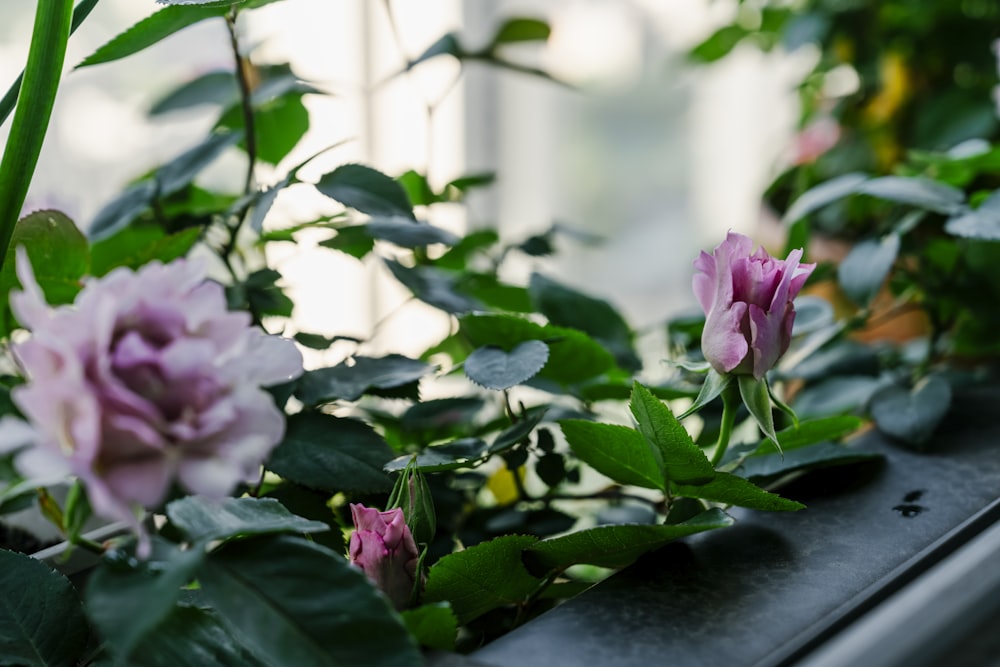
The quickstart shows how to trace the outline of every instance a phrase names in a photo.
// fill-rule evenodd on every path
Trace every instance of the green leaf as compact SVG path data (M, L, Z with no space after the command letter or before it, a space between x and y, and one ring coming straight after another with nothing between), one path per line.
M778 476L800 471L832 466L843 465L883 458L881 454L860 451L830 442L819 442L819 443L792 450L783 444L784 454L771 453L752 456L745 460L739 470L740 475L749 479L759 479L768 480Z
M945 214L954 214L961 210L965 197L963 191L957 188L925 178L919 177L886 176L867 180L856 189L856 193L869 195L881 199L901 203Z
M413 206L427 206L444 200L433 191L427 181L425 176L411 169L403 173L396 179L406 192L409 199Z
M358 164L345 164L322 176L315 186L318 191L348 207L370 215L390 217L397 216L413 218L412 206L406 193L400 184L390 177L372 168Z
M418 650L400 618L359 569L349 565L341 555L298 538L280 536L255 539L240 543L238 548L224 548L209 555L199 574L202 592L226 624L238 630L240 637L266 662L281 665L376 665L388 667L408 667L423 664Z
M732 380L732 376L728 374L722 374L710 368L707 373L699 392L693 403L678 419L683 419L690 415L695 413L710 403L722 394Z
M404 610L401 614L409 632L421 646L446 651L454 651L458 628L458 622L447 601L422 606L415 609Z
M211 665L215 667L271 667L271 663L265 663L241 639L222 623L217 613L211 610L188 606L175 606L154 632L148 634L132 653L127 664L131 667L175 667L179 665Z
M70 667L76 664L88 641L88 627L83 608L71 583L45 563L20 553L0 549L0 662L9 665L24 665L30 667Z
M579 420L561 420L559 424L573 453L582 461L600 473L619 483L647 488L665 490L665 483L662 464L645 438L638 431L624 426Z
M714 468L704 453L694 442L691 437L666 405L641 384L634 383L629 407L637 422L637 428L651 446L659 451L666 478L677 483L700 484L711 480L716 473Z
M549 379L564 385L573 385L605 373L614 367L614 359L606 349L584 333L571 329L549 325L542 326L523 318L511 315L497 315L477 314L460 317L461 331L475 347L493 345L508 350L527 340L541 340L549 346L549 360L537 377Z
M554 325L581 330L605 345L615 357L619 365L634 372L642 366L632 346L633 334L625 320L607 301L589 296L550 279L538 273L533 273L530 278L529 293L536 308Z
M499 237L496 231L491 229L484 229L471 232L461 239L440 257L434 261L434 265L444 269L459 270L465 269L471 256L475 253L484 251L498 242Z
M347 545L343 528L328 503L330 495L321 491L316 491L285 480L280 484L267 491L266 497L275 499L296 516L324 523L330 529L323 532L311 534L309 539L337 553L347 553Z
M157 184L151 180L145 180L134 184L125 189L120 195L100 209L88 228L88 236L93 241L98 241L113 235L130 224L151 207L157 193Z
M891 233L879 239L867 239L857 244L838 267L838 281L846 294L859 305L867 306L879 291L897 258L901 243L899 235Z
M266 268L252 272L241 285L243 295L250 310L258 315L269 316L291 317L294 306L294 302L286 295L277 283L283 278L280 273L272 269Z
M521 18L515 17L506 19L499 27L495 33L488 49L493 50L505 44L533 41L545 41L550 37L551 27L544 21L532 18Z
M466 358L464 365L464 371L467 377L475 383L486 388L496 390L506 390L526 381L538 373L545 365L549 357L549 347L539 340L530 340L519 344L508 353L495 346L485 346L477 349Z
M208 135L203 142L191 148L169 161L157 170L154 177L158 187L157 194L162 197L168 196L179 191L193 182L197 175L213 162L228 148L237 143L243 136L242 131L236 132L216 132ZM92 239L96 233L91 232Z
M402 509L406 525L409 527L417 544L429 544L434 538L437 522L432 493L425 477L414 461L398 476L385 506L387 510L395 508Z
M766 491L744 478L724 472L718 472L715 478L705 484L694 486L677 485L674 490L675 495L691 498L697 498L726 504L767 511L795 511L806 507L800 503Z
M422 54L415 59L409 62L406 68L407 71L419 64L432 58L442 55L450 55L458 59L463 58L464 52L455 34L453 33L447 33L431 44Z
M181 85L162 97L152 105L149 111L149 116L156 116L201 105L209 105L227 107L239 99L239 89L234 72L230 70L219 70L205 73L196 78Z
M350 366L346 361L333 367L322 368L306 372L299 381L295 396L305 404L310 406L337 400L354 401L374 389L393 389L414 383L434 371L435 366L397 354L391 354L384 357L354 357Z
M427 603L449 601L460 624L464 624L495 608L522 602L537 589L541 581L528 572L522 560L522 553L538 540L534 536L508 535L484 542L464 550L444 556L430 568L423 599Z
M766 379L757 380L751 375L738 375L738 381L741 399L757 423L764 435L774 442L780 452L782 447L776 435L771 407L771 399Z
M302 94L298 92L291 92L254 106L254 117L253 121L256 143L256 156L259 160L275 166L292 151L309 129L309 114L302 100ZM225 112L219 120L216 127L234 130L245 130L244 126L243 109L239 106L233 106ZM247 150L245 140L240 145L243 150Z
M158 11L134 25L99 48L79 64L78 68L114 61L141 51L185 28L206 19L225 16L229 6L209 7L170 5Z
M869 406L870 413L880 431L910 444L919 446L928 441L951 406L952 392L950 384L939 375L930 375L917 382L911 389L895 385L883 389L872 396Z
M435 244L453 245L459 240L457 236L445 230L429 224L417 222L405 219L381 219L373 220L364 226L367 233L375 239L388 241L401 247L414 248Z
M630 564L643 554L661 547L677 539L701 532L731 526L735 521L720 509L710 509L683 523L671 525L654 525L632 524L599 526L558 537L541 540L528 547L528 552L546 571L560 571L574 564L587 564L610 568L621 568Z
M188 540L194 542L203 542L274 533L309 533L329 530L327 523L308 520L290 513L278 500L270 498L228 498L220 500L208 499L196 496L188 496L167 504L166 513L172 524L181 531Z
M864 422L861 418L848 415L841 415L800 422L798 426L789 427L780 431L776 434L778 440L781 444L781 451L787 453L794 450L830 440L836 440L855 432L861 427ZM750 445L749 456L763 456L777 451L771 439L765 439L760 442ZM741 448L731 448L731 453L738 453Z
M134 225L122 229L114 235L106 237L91 246L91 253L89 274L97 277L105 275L113 269L122 266L136 270L148 263L155 260L167 263L185 255L200 238L201 230L193 227L168 235L161 227L153 225Z
M808 190L796 199L786 212L783 218L784 223L791 224L827 205L856 192L861 185L869 180L869 176L861 173L849 173L824 182Z
M383 258L385 264L396 279L409 289L415 297L450 314L466 313L477 309L481 306L476 300L457 291L455 277L432 266L419 265L411 268L391 259Z
M479 272L464 270L457 278L454 284L460 292L480 301L494 309L505 311L523 313L530 313L535 312L527 288L506 284L498 279L494 272Z
M964 212L955 216L948 220L945 226L945 231L955 236L990 241L1000 241L1000 191L995 191L974 210Z
M320 242L320 246L340 251L357 258L361 259L373 250L375 239L367 233L365 224L352 226L338 227L336 236Z
M473 467L485 459L489 453L489 445L481 439L469 437L456 440L440 445L429 446L422 450L416 457L416 467L425 472L437 472L456 469ZM414 456L408 454L394 459L385 464L384 468L385 472L396 472L405 469Z
M502 453L508 450L529 436L532 431L538 426L547 411L543 408L532 412L528 415L512 424L500 432L494 439L489 448L489 453Z
M204 558L204 551L196 548L182 551L177 546L158 540L154 545L153 556L146 562L136 562L132 565L112 564L105 558L89 577L86 589L86 603L89 617L110 646L118 664L134 664L131 655L144 639L159 632L158 628L170 615L181 596L182 588L194 578L196 570Z
M799 416L821 416L848 413L859 409L867 403L874 393L885 384L880 379L866 376L845 375L834 376L807 387L796 396L795 409Z
M332 492L366 492L389 491L393 482L383 470L383 466L392 458L393 452L383 438L361 421L313 412L303 412L289 417L285 437L271 455L267 468L282 477L307 487Z
M694 47L689 54L692 59L698 62L709 63L716 61L729 54L735 46L749 34L749 30L737 25L727 25L719 29L706 39Z

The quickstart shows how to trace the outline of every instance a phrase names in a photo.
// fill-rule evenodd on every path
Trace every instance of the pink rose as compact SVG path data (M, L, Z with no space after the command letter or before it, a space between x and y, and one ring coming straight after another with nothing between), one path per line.
M694 292L706 314L706 321L702 339L702 349L706 359L718 373L751 374L760 381L788 349L795 313L793 301L814 268L816 264L801 264L802 250L793 250L783 262L773 258L762 248L751 254L752 240L742 235L730 232L712 255L702 252L694 264L698 272L693 279Z
M359 567L389 599L397 610L402 610L409 602L416 578L416 570L419 554L410 530L405 522L402 510L398 508L383 512L357 504L350 504L355 529L350 538L349 553L351 563Z
M94 512L108 518L123 519L138 527L134 509L160 506L174 482L187 492L216 497L228 495L238 482L257 479L262 462L284 435L285 417L262 387L288 381L302 373L301 355L291 341L263 333L251 324L248 313L227 311L223 287L206 279L202 263L180 259L165 265L155 261L135 272L120 267L100 279L89 279L71 306L49 308L37 283L25 251L17 249L17 271L24 291L11 291L11 308L32 337L12 347L28 383L13 390L13 399L39 434L32 457L37 475L40 459L55 470L61 467L83 480Z

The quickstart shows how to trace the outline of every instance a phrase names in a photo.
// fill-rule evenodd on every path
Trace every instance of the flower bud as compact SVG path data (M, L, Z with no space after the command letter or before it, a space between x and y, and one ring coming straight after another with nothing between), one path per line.
M802 249L793 250L784 261L773 258L762 248L752 253L752 242L748 237L730 232L711 256L703 251L694 264L698 272L693 278L693 290L707 316L702 339L702 351L707 360L718 373L752 375L759 381L772 368L788 348L795 314L793 300L815 268L815 264L801 264Z
M355 529L350 538L349 555L351 563L361 568L373 583L386 595L397 610L402 610L409 603L416 578L416 572L419 556L414 539L404 519L403 510L396 508L383 512L357 504L350 504Z

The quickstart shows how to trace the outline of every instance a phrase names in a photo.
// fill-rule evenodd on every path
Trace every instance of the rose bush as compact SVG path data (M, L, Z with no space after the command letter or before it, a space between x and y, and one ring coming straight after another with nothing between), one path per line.
M136 508L157 508L176 481L184 491L219 498L231 492L238 482L257 479L262 462L284 433L285 417L262 387L289 381L302 373L301 355L292 342L252 328L248 313L227 311L222 285L206 280L204 263L180 259L168 264L153 262L136 272L121 267L100 279L88 280L72 306L48 307L25 252L17 253L17 271L24 291L11 293L11 307L32 337L13 346L13 352L28 382L12 391L12 399L37 431L37 446L19 458L31 474L48 474L61 468L84 481L94 512L138 526Z

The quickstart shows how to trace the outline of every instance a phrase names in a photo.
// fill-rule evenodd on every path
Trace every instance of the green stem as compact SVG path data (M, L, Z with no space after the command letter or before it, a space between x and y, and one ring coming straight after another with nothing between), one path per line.
M20 90L24 75L23 69L22 71L8 89L4 96L0 101L0 124L2 124L13 110ZM89 15L96 5L99 0L81 0L73 11L72 19L70 29L71 36Z
M6 255L13 231L24 203L47 129L60 79L72 20L73 8L72 0L38 0L35 19L27 62L10 132L0 167L0 268Z
M723 405L723 412L720 426L719 439L711 460L712 466L717 467L722 461L728 448L733 426L735 421L735 417L740 404L738 389L735 384L731 383L722 393Z

